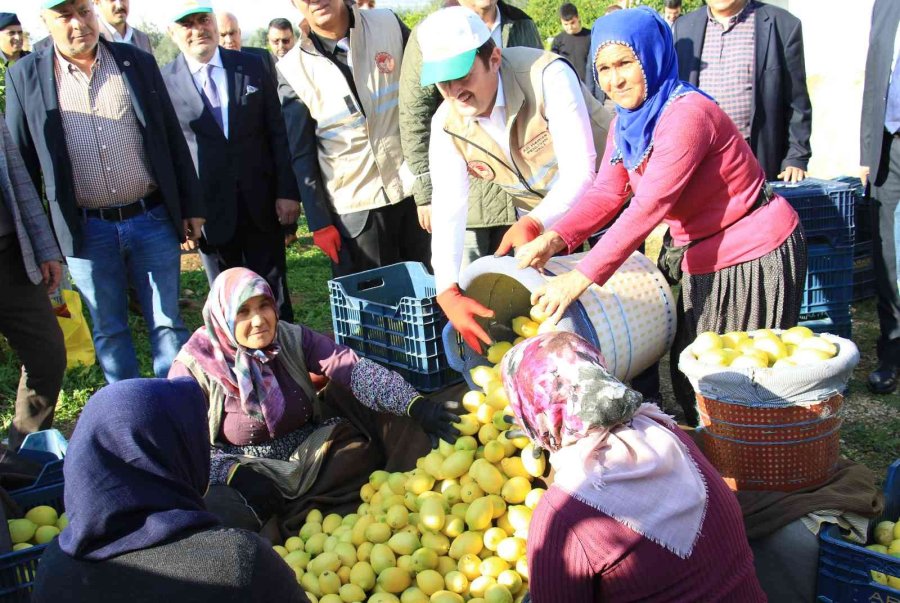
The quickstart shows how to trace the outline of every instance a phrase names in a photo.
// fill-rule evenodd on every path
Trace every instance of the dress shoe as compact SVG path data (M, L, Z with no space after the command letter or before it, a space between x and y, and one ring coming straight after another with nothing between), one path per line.
M892 366L882 364L874 371L869 374L868 379L868 388L872 393L879 394L888 394L894 392L897 387L897 368Z

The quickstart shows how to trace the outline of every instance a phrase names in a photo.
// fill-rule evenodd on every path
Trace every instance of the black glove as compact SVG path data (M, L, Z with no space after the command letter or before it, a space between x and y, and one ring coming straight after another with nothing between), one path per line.
M508 430L506 434L507 439L515 439L521 437L529 437L525 431L517 426L515 422L515 417L510 415L504 415L504 420L507 424L516 425L516 428ZM539 445L533 442L533 446L532 455L534 459L539 459L543 452L543 448Z
M272 480L246 466L238 465L228 481L227 485L236 490L242 495L259 519L261 524L265 524L269 518L282 512L284 505L284 498Z
M459 403L455 401L439 402L421 397L417 397L410 404L407 411L408 415L412 418L421 426L428 436L433 448L437 448L440 438L452 444L460 435L459 430L452 424L461 421L454 411L459 409Z

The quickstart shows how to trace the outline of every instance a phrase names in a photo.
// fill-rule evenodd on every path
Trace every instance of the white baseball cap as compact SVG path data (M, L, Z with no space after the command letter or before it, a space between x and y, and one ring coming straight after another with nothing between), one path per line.
M425 86L466 76L472 68L477 51L491 36L489 29L477 14L462 6L443 8L430 15L419 25L417 35L421 50L423 62L420 77L420 85Z

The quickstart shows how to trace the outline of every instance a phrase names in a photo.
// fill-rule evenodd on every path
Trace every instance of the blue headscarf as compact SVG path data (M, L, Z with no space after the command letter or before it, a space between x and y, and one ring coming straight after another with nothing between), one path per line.
M60 548L75 559L104 560L129 552L149 548L176 539L179 535L217 525L217 519L205 510L203 499L209 480L210 457L206 402L200 387L192 378L172 379L137 379L118 382L101 389L89 400L80 417L68 448L64 465L65 487L65 505L70 525L59 537Z
M622 160L626 169L633 170L641 164L652 148L655 129L660 116L670 100L691 92L698 92L707 96L696 88L678 79L678 63L671 31L669 26L656 11L648 7L640 7L634 9L620 10L597 19L592 28L590 53L593 77L597 82L596 57L600 49L609 43L617 43L629 46L634 52L641 64L646 80L646 99L638 108L631 110L616 106L617 119L614 137L616 148L613 161Z

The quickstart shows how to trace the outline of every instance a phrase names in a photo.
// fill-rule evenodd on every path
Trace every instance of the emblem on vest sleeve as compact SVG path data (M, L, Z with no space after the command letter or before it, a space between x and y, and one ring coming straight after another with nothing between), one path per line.
M378 70L382 73L388 74L393 72L395 68L395 59L389 52L380 52L375 55L375 63Z
M467 163L467 170L471 176L488 181L494 180L495 176L495 172L485 161L474 160Z

